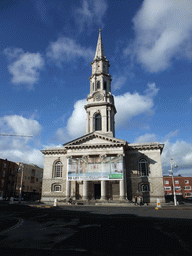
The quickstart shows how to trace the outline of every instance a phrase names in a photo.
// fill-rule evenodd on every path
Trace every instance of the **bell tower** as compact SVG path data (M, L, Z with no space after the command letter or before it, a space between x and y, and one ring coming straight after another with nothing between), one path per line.
M109 66L110 68L109 62L106 58L104 51L101 34L101 29L99 29L99 36L96 49L95 56L92 63L91 62L92 68L92 74L90 78L89 77L90 83L90 93L87 98L87 104L85 107L87 115L86 124L86 133L90 133L96 131L108 136L115 137L115 120L116 108L115 108L113 95L111 93L111 82L112 80L109 74Z

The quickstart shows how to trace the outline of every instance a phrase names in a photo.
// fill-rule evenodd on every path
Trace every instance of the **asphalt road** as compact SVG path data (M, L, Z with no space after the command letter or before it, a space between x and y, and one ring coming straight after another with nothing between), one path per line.
M36 206L31 206L15 204L15 205L0 206L0 217L6 216L9 218L17 218L18 222L16 225L5 230L0 233L0 247L1 255L39 255L39 253L46 253L46 255L82 255L139 255L143 254L152 255L190 255L192 252L192 247L191 243L192 239L192 208L176 208L168 209L171 207L155 210L155 207L128 207L76 206L65 206L54 208L40 208Z

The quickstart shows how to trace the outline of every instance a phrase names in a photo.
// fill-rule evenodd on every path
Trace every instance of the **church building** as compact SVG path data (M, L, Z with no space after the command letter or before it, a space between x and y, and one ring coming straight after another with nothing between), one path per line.
M161 155L164 145L156 142L150 143L131 144L122 139L115 138L115 116L117 112L114 101L114 98L111 92L111 77L109 73L109 62L106 58L102 42L101 31L99 31L99 36L96 49L95 56L92 63L92 74L90 78L90 92L87 98L87 104L85 105L86 117L86 134L74 140L67 142L60 148L49 148L41 151L44 155L44 166L41 202L58 200L63 201L70 197L76 200L95 201L95 200L103 202L108 200L113 201L125 202L134 200L134 196L142 196L144 203L156 202L157 199L164 203L163 177L162 172Z

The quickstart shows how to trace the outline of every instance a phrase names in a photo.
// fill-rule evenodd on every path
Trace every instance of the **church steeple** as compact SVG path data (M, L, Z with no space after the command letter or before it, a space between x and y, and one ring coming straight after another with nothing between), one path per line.
M92 68L92 76L88 79L90 79L90 93L87 98L88 103L85 107L87 114L87 124L86 133L91 133L89 132L97 131L103 134L110 136L115 136L115 122L114 117L116 113L116 108L115 108L113 95L111 93L111 83L112 79L108 72L110 67L109 62L106 58L102 41L101 33L101 29L99 29L99 35L96 49L95 56L92 63L91 62Z
M107 58L106 57L104 51L102 40L101 33L101 29L99 29L99 36L97 44L97 46L95 54L94 60L97 59Z

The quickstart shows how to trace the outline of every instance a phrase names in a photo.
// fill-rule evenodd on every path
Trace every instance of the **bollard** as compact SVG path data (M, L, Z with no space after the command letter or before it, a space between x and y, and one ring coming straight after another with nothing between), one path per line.
M54 205L52 206L56 207L57 205L57 199L54 199Z
M9 204L13 204L13 202L14 198L12 197L11 196Z
M157 206L155 207L160 208L161 208L160 199L157 199Z

